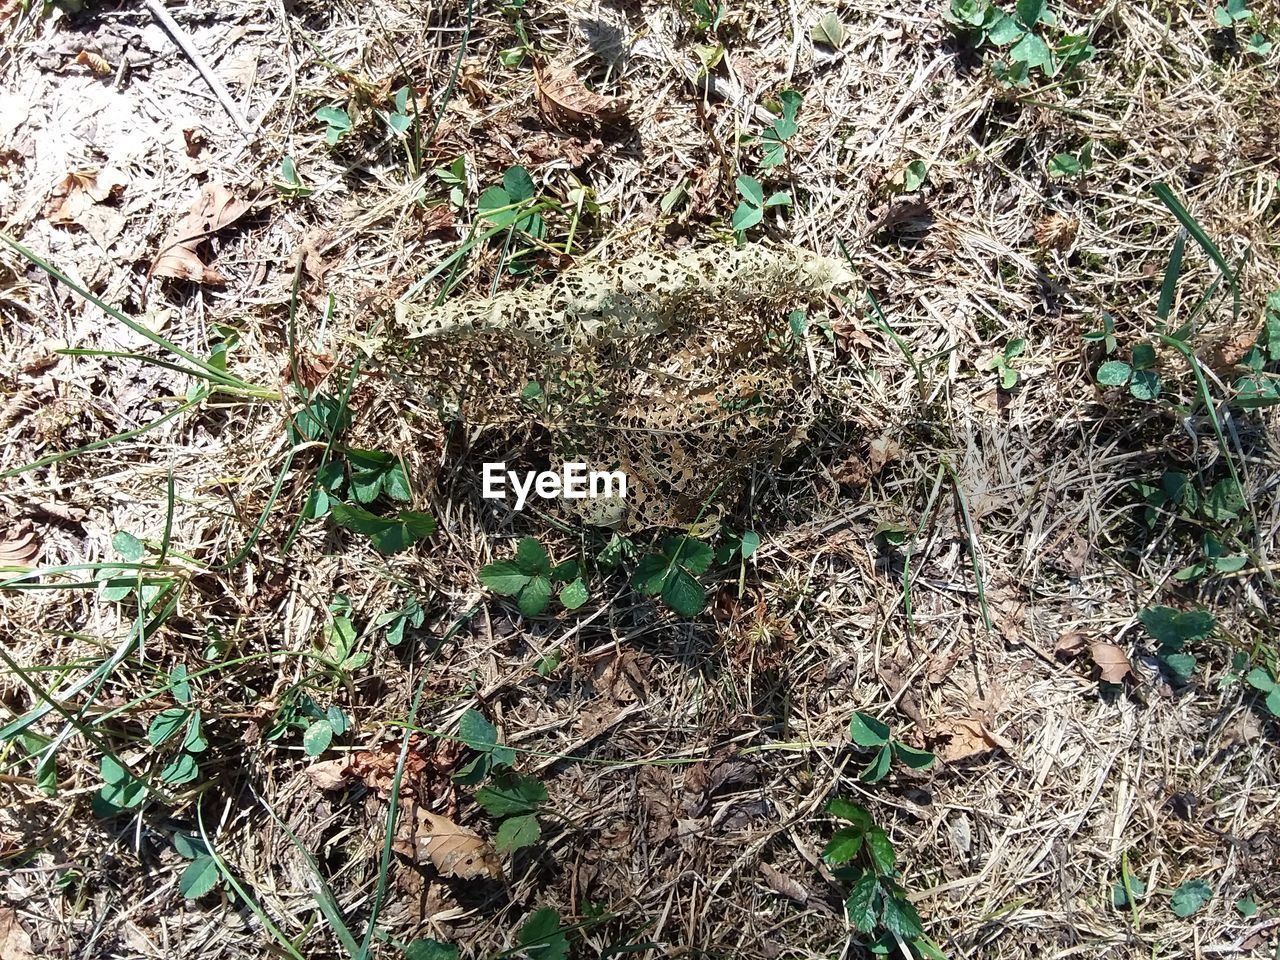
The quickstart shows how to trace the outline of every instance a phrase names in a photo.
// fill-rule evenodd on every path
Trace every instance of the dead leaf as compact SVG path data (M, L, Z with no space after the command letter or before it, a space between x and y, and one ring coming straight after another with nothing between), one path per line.
M782 873L770 864L762 862L759 870L772 890L799 904L803 905L807 903L811 895L808 889L792 877Z
M451 876L466 880L486 877L496 880L502 878L502 867L496 852L490 844L473 831L410 803L404 807L398 820L393 848L396 852L418 864L430 863L444 876Z
M207 184L185 217L165 239L153 264L150 275L217 285L227 282L221 273L205 264L198 254L198 247L206 238L236 221L249 210L249 204L236 199L227 189L218 184Z
M1085 633L1079 631L1069 630L1062 633L1054 647L1054 655L1059 660L1065 662L1075 658L1084 652L1088 644L1088 639Z
M465 750L464 744L454 741L438 741L415 734L411 737L401 776L401 795L414 794L423 802L434 802L443 798L451 811L454 804L451 778ZM390 741L368 750L358 750L338 759L312 763L303 771L320 790L337 790L355 782L360 782L386 800L391 796L401 746L398 741Z
M1246 331L1233 337L1224 339L1216 343L1212 349L1211 365L1217 371L1226 372L1239 365L1244 358L1255 346L1258 338L1258 331Z
M290 379L296 376L298 383L312 393L327 377L335 364L333 357L316 353L304 348L299 348L292 360L287 358L281 370L281 378Z
M649 688L643 671L634 652L625 649L615 655L609 656L592 666L592 682L595 689L605 693L618 704L625 704L647 699Z
M899 459L902 453L901 447L893 437L887 434L870 442L869 447L869 458L870 468L873 475L879 474L887 463Z
M54 190L46 206L45 215L49 222L58 225L74 225L84 227L83 219L86 211L119 195L129 183L129 178L120 170L110 167L102 168L85 168L68 173Z
M980 718L965 716L946 716L941 719L936 728L935 735L945 741L938 744L936 754L943 762L953 763L984 754L998 748L1008 753L1012 752L1013 744L996 734Z
M111 75L115 71L108 61L100 55L82 49L77 56L75 62L81 65L87 66L96 74L103 76Z
M431 234L446 232L456 232L456 216L452 208L447 204L438 204L427 208L422 217L422 233Z
M331 760L315 762L306 767L303 772L318 789L325 791L332 791L344 788L351 779L350 772L350 765L346 757Z
M961 655L961 651L957 649L938 658L931 663L926 676L926 683L931 686L937 686L943 683L951 674Z
M37 558L41 546L30 521L14 521L6 518L2 536L0 534L0 567L21 566L29 566Z
M1110 683L1122 683L1127 677L1132 676L1131 665L1123 649L1117 645L1107 642L1099 641L1091 644L1089 648L1090 655L1100 672L1100 678L1104 681Z
M18 921L16 912L12 907L0 906L0 956L6 960L34 960L34 955L31 938Z
M197 158L208 144L208 134L202 127L194 126L181 129L185 153L190 158Z
M542 68L534 64L535 88L540 108L549 121L560 125L617 123L625 118L628 104L626 98L603 96L588 89L578 78L572 68L565 65L552 65Z
M669 768L644 766L637 777L637 787L642 809L647 816L647 835L650 844L656 846L664 844L674 832L676 813L672 775Z

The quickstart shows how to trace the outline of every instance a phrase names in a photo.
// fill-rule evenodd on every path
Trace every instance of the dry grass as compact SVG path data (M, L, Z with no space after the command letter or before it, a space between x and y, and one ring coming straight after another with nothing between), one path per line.
M0 888L39 957L261 957L274 948L259 918L223 891L185 901L171 835L202 820L229 868L304 957L344 955L313 897L314 876L269 807L312 853L357 937L376 887L386 803L316 790L297 734L265 740L271 715L308 675L334 596L346 595L360 626L417 595L429 619L401 648L368 634L369 663L341 682L315 680L316 698L342 706L355 723L342 748L399 742L415 687L426 678L421 728L450 732L466 707L480 708L551 791L541 841L506 861L507 884L463 883L395 860L380 927L399 941L430 935L481 958L515 947L518 928L540 905L583 927L577 956L640 943L639 956L820 957L863 955L820 852L833 826L822 807L836 793L858 799L890 832L927 931L953 956L1244 956L1275 949L1280 850L1276 729L1228 677L1233 652L1274 651L1273 559L1280 553L1275 416L1235 417L1243 479L1256 521L1249 568L1187 588L1170 579L1197 547L1168 532L1141 542L1133 486L1171 468L1222 471L1204 410L1137 404L1093 385L1098 355L1080 340L1109 311L1122 345L1151 330L1176 223L1147 187L1166 180L1233 262L1246 253L1239 321L1220 297L1194 340L1204 360L1257 326L1279 269L1276 65L1215 47L1209 13L1189 2L1066 3L1059 15L1100 49L1083 80L1019 97L952 41L936 0L838 5L849 38L837 54L814 52L808 28L827 9L810 3L731 5L721 83L741 100L701 99L686 77L700 36L672 5L530 0L521 18L535 47L629 102L629 128L558 132L540 116L529 65L504 66L513 18L479 3L453 86L466 5L227 3L170 11L229 90L247 137L143 6L106 4L71 18L0 8L0 215L4 229L100 297L202 357L233 326L232 371L287 398L292 289L298 344L316 355L337 395L357 355L348 443L401 454L440 533L390 559L330 524L310 522L290 541L319 453L300 450L272 503L297 403L221 396L152 430L5 480L6 532L27 518L40 537L39 567L110 562L117 530L161 541L173 475L172 566L183 590L175 614L118 662L100 691L68 700L92 731L60 746L56 798L41 793L16 744L1 746ZM753 497L724 510L765 537L739 592L735 570L695 622L679 621L610 577L580 613L526 619L480 590L475 572L528 532L566 554L576 537L479 500L472 468L484 452L537 438L442 428L428 395L398 374L404 355L388 319L394 301L460 246L480 191L520 162L553 199L586 184L601 212L582 220L573 251L581 260L726 240L737 171L755 171L760 104L788 87L805 94L794 160L773 178L797 203L760 231L836 257L846 241L860 288L816 347L821 389L843 412L814 433L810 455L752 475ZM126 358L54 354L62 346L138 352L148 344L6 249L0 253L0 472L141 427L180 404L191 378ZM137 614L88 590L9 591L0 596L4 650L44 687L69 685L122 645ZM194 683L210 741L199 779L131 816L101 820L90 808L104 748L148 770L147 723L172 702L167 671L220 664ZM220 182L255 208L214 240L222 289L146 277L157 250L205 182ZM1188 689L1162 681L1135 615L1153 603L1208 606L1221 625ZM853 709L881 714L909 742L955 756L981 724L990 749L867 787L846 731ZM407 70L429 116L452 89L423 168L468 158L463 208L441 215L446 189L430 172L416 176L378 118ZM1088 659L1054 655L1062 635L1121 644L1138 677L1121 688L1099 686ZM57 225L49 199L72 170L119 171L120 188ZM443 772L426 801L489 836L494 824ZM456 296L481 296L501 274L495 246L468 254ZM1028 340L1015 391L999 392L985 361L1013 337ZM1187 920L1169 911L1169 891L1193 877L1212 885L1213 900ZM1124 857L1152 892L1135 915L1110 904ZM1078 180L1050 179L1048 160L1093 141L1095 166ZM1217 275L1192 244L1181 281L1184 312ZM337 103L352 112L356 130L327 150L315 109ZM909 566L872 537L882 521L919 529ZM19 675L0 673L4 722L40 702ZM861 289L872 291L922 371L863 314ZM920 204L894 194L894 178L915 158L930 168ZM286 154L314 194L290 199L273 187ZM1169 390L1191 399L1190 377L1162 354ZM667 215L659 203L682 180L689 203ZM447 644L436 638L475 605L481 611ZM106 58L106 76L75 60L82 49ZM260 537L234 566L260 513L270 506ZM1247 920L1232 905L1249 894L1264 910ZM545 678L536 667L555 648L564 660ZM65 724L52 713L37 728L55 736Z

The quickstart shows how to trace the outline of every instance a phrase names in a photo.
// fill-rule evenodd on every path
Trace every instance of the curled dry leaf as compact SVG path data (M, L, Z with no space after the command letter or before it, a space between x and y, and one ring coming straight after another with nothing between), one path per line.
M808 903L811 895L809 890L793 877L783 873L770 864L762 862L760 866L760 871L770 888L785 897L801 905Z
M3 531L0 535L0 568L14 566L29 566L36 558L40 549L40 544L30 521L15 522L7 518Z
M343 788L351 779L349 762L345 757L330 760L314 762L305 768L303 772L319 790L331 791Z
M964 716L948 716L942 718L938 725L936 733L940 741L936 750L938 756L943 762L952 763L971 758L999 748L1011 754L1014 745L993 731L979 718Z
M534 71L536 92L540 108L548 120L558 124L605 124L621 122L625 117L628 105L627 98L603 96L588 89L569 66L563 65L550 65L542 67L535 64Z
M455 741L434 741L416 734L411 738L403 769L401 787L401 796L417 796L423 803L443 800L450 812L456 808L452 778L466 747ZM401 746L394 740L365 750L358 750L336 759L312 763L303 771L316 787L322 790L337 790L358 781L384 799L390 799Z
M227 189L218 184L206 184L185 217L165 239L151 269L151 275L211 284L224 284L226 280L219 272L205 264L198 254L198 247L206 238L236 221L249 210L249 204L236 199Z
M1112 643L1099 641L1091 644L1089 648L1090 655L1094 662L1098 666L1101 680L1110 683L1121 683L1128 677L1132 676L1131 666L1127 656L1122 648Z
M85 168L68 173L54 190L46 207L45 214L49 222L58 225L71 225L84 226L82 219L85 212L94 205L103 203L119 195L129 183L128 177L120 170L110 167L97 168Z
M31 938L19 922L15 911L12 907L0 906L0 956L7 960L34 960L34 955Z
M1063 662L1071 660L1083 653L1088 645L1088 638L1082 631L1068 630L1061 634L1054 648L1055 658Z
M429 812L410 803L404 807L398 820L393 850L417 864L431 864L444 876L451 876L466 880L484 877L497 880L502 878L502 867L497 854L493 847L476 833L446 818Z

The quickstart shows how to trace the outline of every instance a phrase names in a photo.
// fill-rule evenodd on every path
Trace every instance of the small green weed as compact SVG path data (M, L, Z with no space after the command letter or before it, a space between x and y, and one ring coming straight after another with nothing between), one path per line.
M1186 645L1207 639L1216 626L1216 618L1208 610L1198 609L1184 612L1165 606L1155 606L1141 611L1138 617L1150 637L1157 641L1156 657L1162 668L1180 684L1188 684L1198 664L1195 656L1185 651Z
M179 831L173 835L173 846L177 853L185 859L190 861L179 876L179 891L186 899L196 899L208 893L221 883L221 874L216 861L207 844L199 836Z
M766 198L761 183L754 178L746 175L739 175L734 181L739 194L742 198L731 217L731 225L741 241L746 231L762 222L766 210L778 206L790 206L792 202L790 195L785 192L776 192Z
M507 854L535 844L542 834L538 817L548 799L547 787L535 777L514 773L515 752L499 744L496 727L474 709L469 709L460 720L458 736L466 745L477 752L478 756L454 777L459 783L475 785L488 780L474 793L477 802L490 816L501 819L495 838L495 847L500 853Z
M897 759L911 769L925 769L932 765L935 759L931 752L912 747L902 742L891 739L889 726L869 714L855 712L850 722L850 735L858 746L876 751L875 755L859 775L864 782L873 783L880 781L888 774L892 759Z
M708 0L693 0L687 4L687 10L695 29L704 33L715 33L720 26L727 11L726 5L721 2L712 3Z
M431 172L449 191L448 197L450 205L455 209L461 209L464 205L467 188L466 161L465 156L458 156L446 167L434 168Z
M544 907L538 909L520 929L518 939L523 952L532 960L567 960L569 953L569 944L559 914L552 908Z
M1264 57L1270 54L1274 46L1270 39L1259 28L1259 17L1249 8L1248 0L1228 0L1225 4L1215 5L1212 12L1214 23L1228 35L1232 44L1236 43L1236 29L1243 27L1250 31L1243 48L1246 53L1259 57Z
M406 944L403 953L405 960L459 960L459 951L457 947L429 938L420 938Z
M873 953L886 955L897 954L900 944L914 948L915 955L937 960L944 957L936 944L924 935L922 921L899 881L896 852L886 832L875 823L869 811L856 803L837 797L829 801L825 811L848 824L837 829L823 851L823 859L834 868L834 876L849 885L850 892L845 905L848 919L860 933L878 935L871 947Z
M1047 30L1058 25L1057 17L1049 10L1046 0L1018 0L1011 15L989 0L952 0L944 16L962 41L980 53L989 47L1008 48L1006 58L995 60L992 65L993 72L1004 84L1022 88L1029 87L1035 70L1044 78L1050 79L1093 58L1097 51L1083 35L1066 34L1052 39Z
M1170 904L1172 912L1180 918L1186 918L1197 912L1209 902L1213 895L1213 890L1206 882L1200 879L1191 879L1180 885L1172 894Z
M499 50L498 56L501 63L508 68L519 67L527 57L533 56L535 52L522 16L526 0L501 0L500 11L509 19L516 41L515 45Z
M902 173L902 193L907 194L918 192L923 187L927 180L929 171L925 162L919 158L907 164Z
M426 612L416 597L410 596L399 608L381 613L373 621L374 628L384 630L387 643L396 647L403 642L406 628L420 629L425 622Z
M1249 671L1245 678L1250 687L1264 695L1263 705L1273 718L1280 719L1280 682L1273 671L1265 666L1258 666Z
M1007 391L1013 389L1018 383L1021 375L1014 365L1014 361L1026 351L1027 341L1022 338L1017 338L1008 342L1003 349L988 360L985 369L998 372L1000 387Z
M306 186L297 172L295 163L291 156L286 155L281 161L281 178L275 183L275 187L282 197L289 199L301 199L312 195L314 190Z
M763 170L769 170L784 163L788 157L789 143L798 130L797 116L803 101L802 95L793 90L784 90L779 96L780 115L758 140L764 145L764 152L759 162L759 167ZM745 198L746 194L739 186L739 190Z
M318 109L314 114L315 118L325 124L324 136L326 144L331 147L336 145L340 139L352 131L353 127L352 119L346 109L334 106L325 106Z
M1118 348L1118 344L1115 332L1114 319L1111 314L1103 312L1102 317L1102 325L1101 329L1089 332L1083 335L1082 339L1089 343L1098 343L1102 345L1104 356L1109 356L1115 353Z
M546 787L538 778L505 772L476 792L475 798L490 816L502 818L495 836L494 847L501 855L535 844L541 835L538 813L549 797Z
M676 613L685 617L694 617L704 609L706 601L705 590L696 577L708 571L714 556L712 548L688 535L667 537L662 543L659 552L642 556L632 577L632 584L641 593L648 596L658 596Z
M523 615L529 617L537 616L545 610L554 592L554 584L560 584L559 600L566 609L574 610L586 603L591 596L584 577L583 564L577 559L565 561L553 567L546 550L536 538L524 537L518 543L513 560L495 562L485 565L479 573L480 582L498 595L515 597L517 605Z
M1047 169L1049 176L1056 179L1062 179L1078 177L1090 170L1093 165L1093 141L1087 141L1077 153L1057 153L1050 159Z

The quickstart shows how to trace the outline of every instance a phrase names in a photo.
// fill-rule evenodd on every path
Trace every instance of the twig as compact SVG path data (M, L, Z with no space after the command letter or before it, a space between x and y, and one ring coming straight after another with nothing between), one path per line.
M224 85L181 26L173 19L158 0L144 0L144 5L199 72L239 131L246 139L250 138L253 131Z

